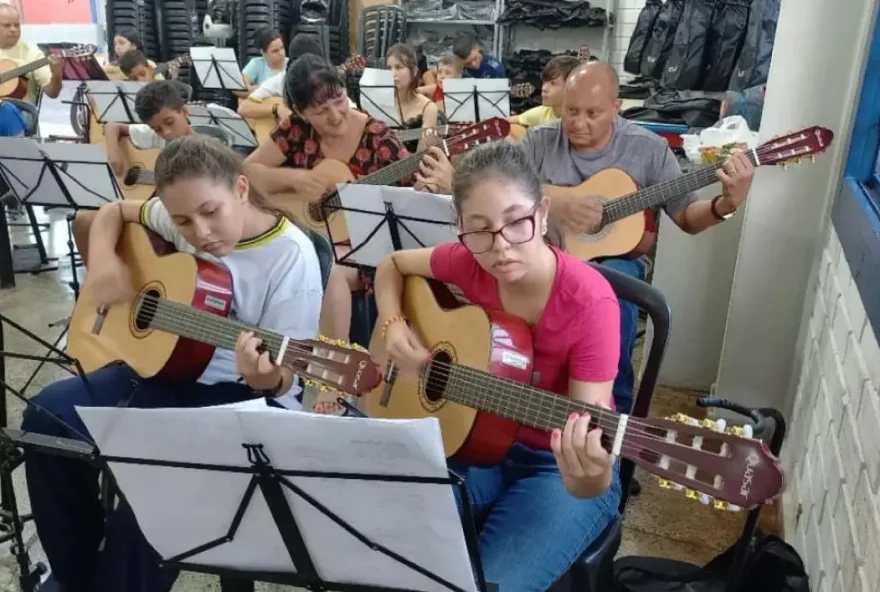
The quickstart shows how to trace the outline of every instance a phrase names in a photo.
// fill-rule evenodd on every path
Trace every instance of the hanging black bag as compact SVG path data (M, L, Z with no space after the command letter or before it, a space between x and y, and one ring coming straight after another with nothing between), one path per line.
M653 79L659 80L673 43L676 30L680 21L684 5L684 0L667 0L661 9L651 31L651 36L647 43L641 60L640 69L641 75Z
M660 82L661 88L677 90L689 90L696 89L702 73L708 33L713 19L715 0L687 0L675 33L673 44L665 64Z
M748 21L750 0L719 0L708 36L703 73L700 87L703 90L716 92L728 90L728 85L741 51L745 37Z
M640 72L640 68L643 55L659 13L663 5L662 0L646 0L645 5L640 12L625 55L623 65L626 72L638 75Z
M752 87L766 84L771 61L781 0L752 0L747 30L742 50L729 83L729 90L744 90Z

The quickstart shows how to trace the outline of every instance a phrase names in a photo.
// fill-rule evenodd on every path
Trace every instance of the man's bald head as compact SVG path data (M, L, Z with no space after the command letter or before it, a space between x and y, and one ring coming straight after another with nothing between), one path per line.
M21 16L17 7L13 4L5 3L0 5L0 48L7 49L13 46L19 41L21 32L20 28L21 22Z
M10 17L15 18L18 22L21 18L20 13L18 9L15 5L8 3L0 3L0 17Z
M604 62L596 61L582 64L573 70L569 76L566 86L578 91L585 89L600 90L611 93L611 97L616 100L619 94L619 78L613 67Z

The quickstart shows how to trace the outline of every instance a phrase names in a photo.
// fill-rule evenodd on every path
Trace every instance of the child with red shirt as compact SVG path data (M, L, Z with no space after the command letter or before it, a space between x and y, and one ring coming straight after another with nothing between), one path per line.
M455 168L453 193L461 231L459 243L448 243L433 248L395 252L379 265L375 287L380 322L385 329L385 349L404 371L417 371L429 358L428 352L401 316L401 288L404 276L418 275L457 285L470 301L485 308L500 309L526 320L532 328L535 367L539 388L610 409L620 347L619 303L609 284L598 272L547 242L549 202L543 197L539 180L520 147L509 143L494 143L470 151ZM589 430L589 415L570 417L565 425L550 433L523 426L517 442L500 465L489 467L467 467L450 460L450 466L463 473L479 527L479 550L487 580L498 584L501 591L542 591L549 588L607 525L618 509L620 490L612 456L600 445L601 429Z

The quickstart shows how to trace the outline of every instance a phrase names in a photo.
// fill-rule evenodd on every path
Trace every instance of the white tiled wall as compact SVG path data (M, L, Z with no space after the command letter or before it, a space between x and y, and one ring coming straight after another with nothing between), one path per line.
M875 592L880 589L880 450L880 349L835 232L832 227L821 258L815 290L815 301L805 332L802 369L783 459L788 470L789 486L785 506L787 540L801 552L811 578L813 591Z

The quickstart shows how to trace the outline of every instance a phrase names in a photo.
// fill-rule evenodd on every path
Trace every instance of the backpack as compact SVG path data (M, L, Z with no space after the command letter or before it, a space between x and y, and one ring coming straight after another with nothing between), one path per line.
M794 548L775 536L758 534L753 540L750 554L744 567L738 567L732 572L739 543L731 547L716 557L703 567L682 561L645 557L625 557L617 560L614 566L615 578L619 592L810 592L809 579L805 571L803 561ZM728 588L728 576L732 573L740 573L741 579L734 588Z

